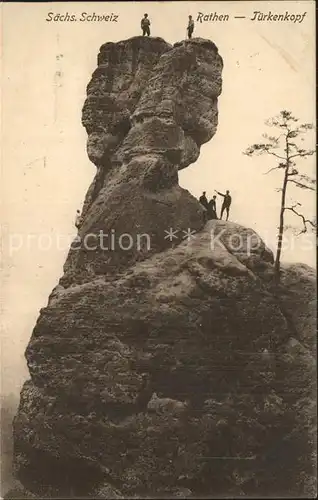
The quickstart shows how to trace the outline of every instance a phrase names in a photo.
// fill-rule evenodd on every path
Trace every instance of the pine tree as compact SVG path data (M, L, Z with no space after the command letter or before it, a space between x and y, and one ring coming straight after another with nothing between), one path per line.
M275 280L277 284L280 279L280 266L283 236L285 227L284 223L286 210L291 212L302 220L302 227L301 233L307 232L309 227L316 228L316 222L305 217L300 211L301 203L296 203L290 206L286 206L286 197L289 185L293 185L301 189L315 191L315 187L316 181L308 175L300 173L297 163L300 159L305 159L315 153L315 150L305 149L301 148L299 143L304 140L303 135L313 128L313 125L308 123L298 124L298 119L294 117L290 111L283 110L276 116L266 121L266 125L277 129L278 133L274 135L263 134L264 142L251 145L243 154L250 156L266 154L275 157L277 165L271 168L267 173L277 170L281 170L283 174L282 182L282 186L277 190L281 192L281 197L278 232L275 262Z

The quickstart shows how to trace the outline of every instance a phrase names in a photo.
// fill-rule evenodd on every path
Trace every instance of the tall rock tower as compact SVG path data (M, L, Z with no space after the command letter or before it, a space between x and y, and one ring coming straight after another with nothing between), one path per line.
M64 273L39 316L26 351L30 377L22 389L19 409L14 421L14 465L17 478L24 484L23 498L91 497L98 498L206 497L298 493L311 486L312 472L308 453L314 436L305 430L312 427L311 405L314 324L294 320L293 285L297 282L297 303L304 317L312 315L308 293L315 288L311 269L285 270L286 292L278 298L270 283L273 275L273 255L254 231L229 222L211 221L204 225L203 209L192 195L178 185L178 172L198 159L201 145L211 139L217 130L218 115L217 100L221 92L222 60L214 43L199 38L171 46L161 39L137 37L117 43L107 43L100 48L98 65L87 88L82 120L88 134L87 153L98 171L86 195L78 236L72 245L64 267Z

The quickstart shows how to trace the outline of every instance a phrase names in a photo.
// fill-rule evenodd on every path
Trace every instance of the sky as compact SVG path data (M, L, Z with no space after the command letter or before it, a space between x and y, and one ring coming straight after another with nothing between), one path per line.
M80 208L95 171L86 154L86 133L81 124L81 112L88 82L96 66L99 48L104 42L124 40L140 33L140 19L146 11L150 16L153 36L160 36L172 44L184 38L188 15L192 14L196 24L194 36L210 39L217 45L224 62L222 94L219 99L219 125L214 138L202 147L198 161L180 173L180 184L196 196L205 190L210 198L216 189L222 192L229 188L232 195L231 219L258 232L274 250L280 197L276 190L281 184L281 174L264 174L275 165L271 158L249 158L242 153L251 144L260 140L266 129L265 120L286 108L302 121L315 123L315 2L292 2L286 1L264 2L229 1L225 2L154 2L106 3L80 2L17 4L1 3L1 59L2 83L1 106L2 165L1 172L2 290L0 298L2 322L2 393L18 392L27 375L24 353L41 307L46 307L48 296L62 274L69 245L75 235L74 220L76 209ZM290 236L282 261L315 264L314 237L306 235L298 238ZM49 12L81 16L81 12L118 15L118 22L47 22ZM306 13L302 23L258 21L251 21L255 10L265 13ZM291 191L289 197L302 203L304 212L310 217L315 213L315 193ZM229 21L197 23L197 13L229 14ZM299 164L307 175L315 176L315 157ZM305 144L315 148L314 133ZM234 16L247 16L236 20Z

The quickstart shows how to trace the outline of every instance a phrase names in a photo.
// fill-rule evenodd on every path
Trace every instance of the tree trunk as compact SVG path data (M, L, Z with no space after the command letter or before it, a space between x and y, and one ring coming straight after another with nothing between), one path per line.
M280 261L282 248L282 244L284 229L284 219L285 205L287 185L288 181L289 165L290 165L289 161L289 153L288 134L286 137L286 164L283 183L282 192L280 211L280 217L278 237L276 254L274 270L274 275L275 283L278 284L280 280Z

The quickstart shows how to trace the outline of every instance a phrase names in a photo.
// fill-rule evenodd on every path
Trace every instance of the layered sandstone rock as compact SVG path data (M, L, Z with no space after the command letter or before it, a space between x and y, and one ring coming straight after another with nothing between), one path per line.
M314 359L310 351L314 336L313 323L292 314L293 302L303 314L312 314L307 299L314 287L311 271L302 269L302 279L296 284L295 269L285 268L281 291L272 288L273 255L254 231L229 222L211 221L204 225L200 206L190 193L178 187L177 170L196 160L201 144L212 137L217 127L217 97L221 90L221 59L213 43L198 39L171 47L162 40L136 38L115 44L104 44L99 55L99 66L88 87L88 98L84 105L83 122L88 132L88 154L99 170L86 198L80 237L106 229L136 235L143 232L151 236L151 248L142 250L71 250L60 283L39 316L26 352L30 376L22 391L19 410L14 423L16 475L25 487L25 496L48 497L137 498L257 495L301 495L313 492L313 470L314 412L312 406ZM177 238L164 238L168 228L177 228Z
M82 249L71 250L65 266L65 274L60 282L63 287L89 281L97 275L116 274L151 253L163 250L171 245L164 231L171 228L200 230L203 226L202 209L195 199L178 185L178 170L184 168L197 159L201 145L212 138L216 130L218 117L217 98L221 91L221 74L223 63L216 47L212 42L198 39L172 47L159 38L136 37L119 43L108 43L102 46L98 59L99 64L87 89L87 97L83 110L83 122L88 134L87 148L89 157L97 167L96 176L87 194L83 210L84 222L79 234L82 240L89 234L90 247L94 245L94 234L98 238L101 231L105 236L105 247L113 237L115 251L103 250L98 244L98 252ZM127 247L129 243L127 237L124 245L119 245L119 237L128 232L134 243L130 250L122 250L121 246ZM145 239L137 246L137 237L146 233L152 242L147 247Z

